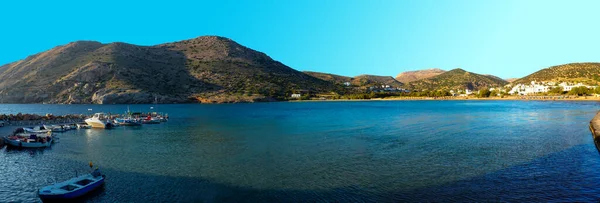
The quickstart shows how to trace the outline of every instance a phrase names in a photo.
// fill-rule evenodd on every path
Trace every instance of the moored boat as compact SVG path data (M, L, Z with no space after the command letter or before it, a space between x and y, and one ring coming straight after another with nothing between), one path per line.
M65 132L69 129L64 127L66 126L54 125L44 125L42 126L46 129L48 129L53 132Z
M129 117L130 118L116 118L114 122L122 126L140 126L142 125L142 121L141 120Z
M36 127L27 128L29 127L25 127L22 129L26 132L33 133L46 133L52 131L49 129L47 129L43 126L34 126Z
M147 116L146 118L142 120L142 123L145 124L159 124L161 123L160 119L159 119L155 117Z
M76 123L77 129L88 129L92 127L86 123L78 123L77 124Z
M3 137L6 144L17 147L32 148L37 148L48 147L52 145L53 139L51 135L51 133L43 133L39 134L31 133L33 134L25 133L17 133L12 135Z
M38 190L38 196L43 200L65 200L77 198L82 196L98 188L104 184L105 177L97 168L93 172L72 178L66 181L43 187Z
M113 124L108 117L103 113L95 113L93 117L86 119L85 118L85 122L93 128L110 128L114 126Z

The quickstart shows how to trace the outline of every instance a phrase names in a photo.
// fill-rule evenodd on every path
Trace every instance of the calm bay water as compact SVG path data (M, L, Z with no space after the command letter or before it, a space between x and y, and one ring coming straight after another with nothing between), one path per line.
M600 197L600 156L594 145L588 127L589 121L600 107L597 102L467 101L380 101L374 102L320 102L202 105L196 104L174 105L158 105L153 111L169 113L171 119L167 123L137 127L121 127L110 130L95 129L71 131L59 135L60 141L46 150L21 150L5 147L0 150L0 202L37 202L36 190L42 186L67 179L88 169L87 162L92 161L107 174L106 186L86 199L92 202L259 202L369 201L384 202L411 201L541 201L552 200L575 201L598 201ZM0 105L0 113L21 113L87 114L88 110L121 113L127 110L127 105ZM130 105L131 111L150 111L150 105ZM10 128L0 129L4 136Z

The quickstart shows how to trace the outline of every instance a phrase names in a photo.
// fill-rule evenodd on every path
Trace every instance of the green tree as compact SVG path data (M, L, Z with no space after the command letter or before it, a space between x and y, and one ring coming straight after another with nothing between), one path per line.
M559 86L558 87L550 88L548 91L548 93L553 94L563 94L563 87Z
M600 86L598 87L596 87L593 92L596 94L600 94Z
M493 89L495 90L491 91L490 96L497 96L502 93L501 92L499 89L498 89Z
M586 87L582 86L578 87L576 87L572 88L569 92L570 95L576 95L581 96L588 95L592 93L592 91Z
M478 95L476 96L481 97L489 97L491 93L492 92L488 90L490 89L484 89L480 90Z

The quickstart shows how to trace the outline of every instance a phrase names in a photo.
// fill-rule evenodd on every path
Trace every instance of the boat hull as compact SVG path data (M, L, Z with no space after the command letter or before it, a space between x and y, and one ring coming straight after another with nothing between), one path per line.
M103 176L101 179L85 187L75 191L67 193L61 194L44 194L42 190L42 192L38 192L38 196L43 200L53 200L68 199L72 199L80 197L92 191L97 189L104 184L105 177Z
M6 144L16 147L31 148L40 148L47 147L51 146L52 142L52 139L44 143L36 142L31 143L27 142L23 142L21 141L8 139L7 137L4 137L4 140Z
M137 120L129 119L115 119L115 123L121 126L141 126L142 124L142 122Z
M60 126L44 125L44 128L48 129L53 132L65 132L68 130L65 128Z
M87 124L77 124L76 127L77 125L77 129L87 129L91 128L91 126Z
M106 123L99 121L89 119L84 121L87 123L90 127L91 125L91 128L111 128L112 126L112 124L108 123Z
M38 130L31 128L24 128L22 129L26 132L33 133L46 133L52 131L48 129L40 130L38 128Z

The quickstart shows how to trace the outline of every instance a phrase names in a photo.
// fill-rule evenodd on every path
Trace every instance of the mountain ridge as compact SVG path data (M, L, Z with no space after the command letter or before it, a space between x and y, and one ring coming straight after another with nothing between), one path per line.
M366 74L362 74L357 76L351 77L319 72L311 71L302 71L305 73L312 76L323 80L332 82L336 84L343 84L346 82L350 82L351 85L361 87L365 87L381 85L389 85L395 87L400 87L404 85L404 84L396 80L390 76L383 76Z
M495 76L491 76L483 75L466 71L460 68L456 68L436 76L415 81L408 84L413 89L418 91L427 90L458 90L463 89L478 90L485 87L486 88L497 87L505 85L509 83Z
M76 41L54 47L46 51L34 54L20 60L0 66L0 103L95 103L100 104L123 103L177 103L192 102L215 103L267 101L287 100L294 93L341 95L348 93L364 93L369 91L369 87L387 85L415 90L451 90L466 89L477 90L483 88L503 86L509 82L493 75L486 75L469 72L459 68L446 71L439 69L431 69L403 72L396 77L371 75L365 74L352 77L309 71L301 72L291 68L263 53L244 46L228 38L216 36L202 36L196 38L148 46L142 46L120 42L107 43L85 40ZM511 82L515 84L536 81L579 82L595 85L600 83L600 63L571 63L546 68ZM407 83L399 82L398 77L405 81L413 80ZM345 86L350 81L352 88Z
M518 79L512 82L514 84L527 84L533 81L542 82L540 81L553 82L568 82L577 83L581 82L590 85L596 85L600 84L600 63L588 62L583 62L581 63L570 63L548 67L535 72L524 77Z
M151 103L156 99L162 103L203 102L244 102L280 100L297 90L306 90L314 92L328 92L337 90L335 85L302 73L274 60L264 53L256 51L239 44L228 38L213 36L205 36L192 39L150 46L140 46L119 42L104 44L93 41L78 41L55 47L47 51L38 53L18 61L0 66L0 103Z
M396 80L405 84L410 82L419 80L436 76L445 72L447 71L437 68L433 68L431 69L427 69L410 71L406 71L399 74L395 77Z

